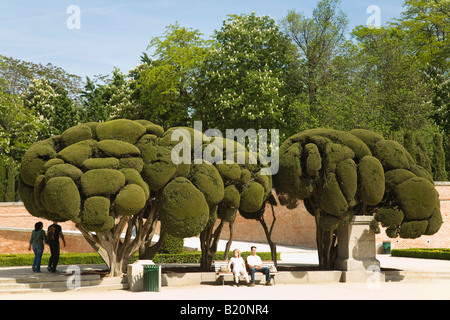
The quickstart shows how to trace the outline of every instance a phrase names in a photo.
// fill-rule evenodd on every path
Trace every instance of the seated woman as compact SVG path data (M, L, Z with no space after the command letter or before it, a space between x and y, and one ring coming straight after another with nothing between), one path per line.
M235 285L233 286L238 286L239 288L239 277L240 275L244 276L245 279L247 283L248 286L249 284L249 278L248 274L246 270L245 263L238 249L233 250L233 256L230 260L228 264L228 269L230 269L231 264L233 267L232 271L233 270L235 281Z

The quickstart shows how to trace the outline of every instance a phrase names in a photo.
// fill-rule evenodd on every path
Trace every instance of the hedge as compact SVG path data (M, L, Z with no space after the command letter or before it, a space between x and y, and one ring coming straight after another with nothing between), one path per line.
M391 256L402 257L422 258L429 259L433 259L450 260L450 248L411 248L407 249L391 249Z
M96 253L63 253L60 255L59 264L62 265L67 265L90 264L102 264L104 263L100 256ZM21 266L31 266L33 262L34 258L34 254L2 254L0 257L0 267ZM41 262L41 266L47 265L50 257L50 253L44 253Z
M59 265L71 265L94 264L104 264L104 262L100 256L96 253L60 253ZM200 263L201 257L201 251L187 251L179 254L157 254L153 260L156 263ZM34 259L34 254L2 254L0 257L0 267L23 266L31 266ZM271 260L271 252L262 252L258 254L262 260ZM43 266L47 265L50 257L50 253L43 253L41 264ZM224 251L220 251L215 254L214 260L223 260ZM242 252L241 254L244 259L252 252ZM139 259L137 253L131 261L131 263ZM277 253L277 259L280 259L280 253ZM230 250L229 257L231 257L232 253Z

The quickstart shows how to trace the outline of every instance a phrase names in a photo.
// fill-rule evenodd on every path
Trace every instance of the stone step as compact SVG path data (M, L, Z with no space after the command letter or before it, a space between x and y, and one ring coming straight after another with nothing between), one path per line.
M0 285L6 283L34 283L55 282L67 282L70 275L64 274L57 274L59 275L41 273L40 275L22 276L4 278L0 278ZM81 279L87 281L96 280L101 279L100 275L94 274L92 275L81 275Z
M447 280L450 281L450 272L425 272L403 271L385 271L385 282L392 281L390 282L405 281L443 281Z
M63 288L36 288L32 289L28 288L24 288L12 289L5 291L0 290L0 298L2 294L28 294L26 293L34 294L39 293L62 292L90 292L97 291L120 290L124 290L128 289L128 284L124 283L119 283L115 284L110 284L104 285L104 284L92 286L84 286L77 288L73 289Z
M29 293L57 292L76 291L117 290L128 289L128 284L125 277L109 277L101 278L100 275L82 275L80 281L79 286L75 288L71 288L76 284L72 283L67 283L68 277L66 276L53 276L51 281L49 277L43 277L40 279L45 281L36 281L36 278L24 279L26 278L12 279L0 279L0 294Z

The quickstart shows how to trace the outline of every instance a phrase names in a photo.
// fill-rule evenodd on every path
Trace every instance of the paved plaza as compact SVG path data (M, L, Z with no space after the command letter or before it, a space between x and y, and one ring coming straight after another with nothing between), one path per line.
M286 300L313 300L317 299L326 300L427 300L450 300L450 276L443 279L437 277L428 279L385 282L373 282L373 281L349 283L336 282L332 283L315 283L279 284L268 287L261 285L249 288L245 286L235 287L228 285L201 284L184 286L162 287L160 292L133 292L126 290L73 291L17 294L0 294L0 300L10 300L23 299L32 300L36 299L43 300L172 300L251 300L255 301ZM382 268L395 269L415 273L421 272L450 274L450 261L393 257L389 255L381 254L377 256ZM307 266L317 265L317 252L313 250L279 246L278 251L281 255L280 264ZM33 276L31 268L25 267L12 267L8 268L0 268L0 278ZM242 250L246 250L250 243L234 242L232 248L237 247ZM263 244L257 244L259 251L267 251ZM68 266L59 266L60 273L65 273Z

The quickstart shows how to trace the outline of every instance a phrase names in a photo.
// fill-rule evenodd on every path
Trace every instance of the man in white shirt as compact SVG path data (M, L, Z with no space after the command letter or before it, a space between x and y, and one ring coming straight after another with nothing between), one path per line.
M256 247L252 245L251 250L251 255L247 257L247 263L249 268L249 272L251 276L251 281L250 285L253 286L255 285L255 272L258 271L264 273L266 276L266 285L270 286L271 285L270 278L270 272L269 268L265 267L263 267L262 262L260 257L256 255Z

